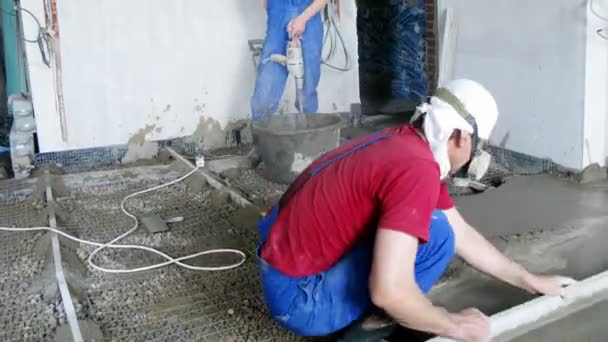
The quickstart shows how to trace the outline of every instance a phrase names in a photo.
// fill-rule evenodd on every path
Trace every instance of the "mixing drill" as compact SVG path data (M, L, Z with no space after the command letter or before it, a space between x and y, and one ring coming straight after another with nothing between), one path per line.
M300 113L303 113L303 104L304 100L303 95L304 73L304 64L302 52L301 41L298 39L293 39L288 42L286 51L286 55L276 54L271 54L270 59L271 62L278 63L286 66L288 71L295 79L296 93L296 102Z

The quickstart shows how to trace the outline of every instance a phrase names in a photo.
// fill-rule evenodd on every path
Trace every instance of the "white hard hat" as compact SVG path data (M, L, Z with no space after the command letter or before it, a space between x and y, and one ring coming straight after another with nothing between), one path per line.
M480 139L488 140L492 131L495 126L498 116L498 109L494 98L490 92L482 85L475 81L467 79L459 79L446 82L441 88L445 88L459 100L465 108L464 109L475 118L478 130L478 135Z

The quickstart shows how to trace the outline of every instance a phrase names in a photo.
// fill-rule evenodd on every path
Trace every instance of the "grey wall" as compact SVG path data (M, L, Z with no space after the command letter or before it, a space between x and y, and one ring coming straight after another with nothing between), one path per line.
M583 161L583 133L585 76L586 12L586 0L447 0L439 2L439 19L445 5L454 8L457 29L456 48L454 56L453 76L475 79L486 85L495 96L500 110L500 116L491 140L494 145L542 158L549 158L564 166L577 169L581 168Z

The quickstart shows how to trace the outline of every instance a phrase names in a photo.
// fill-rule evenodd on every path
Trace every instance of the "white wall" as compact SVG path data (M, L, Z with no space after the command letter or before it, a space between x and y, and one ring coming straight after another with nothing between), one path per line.
M587 0L445 0L438 3L440 14L444 6L453 7L458 27L453 69L454 77L465 77L481 81L495 95L500 111L500 116L490 143L512 150L543 158L548 158L567 167L579 169L583 166L583 151L584 135L583 118L585 98L586 4Z
M584 131L585 135L583 154L585 165L595 163L602 165L607 164L608 149L608 41L596 33L598 29L604 28L604 36L608 36L608 22L598 17L591 9L592 4L596 13L603 17L608 19L608 0L594 0L589 3L587 14L586 68L585 117Z
M63 71L63 86L69 141L62 142L51 71L42 65L36 45L29 44L27 51L41 152L124 144L134 136L155 140L187 136L196 131L211 132L225 126L229 121L250 116L249 100L253 90L255 73L247 40L264 38L266 19L261 0L234 0L212 1L188 0L58 0L58 9ZM342 11L342 28L355 63L351 72L339 73L324 68L320 87L320 112L348 111L351 103L359 102L356 25L356 9L353 2L345 0ZM40 18L44 18L42 0L21 0L23 7L33 10ZM29 38L36 33L34 22L25 22L25 31ZM211 143L223 144L223 135L216 135ZM288 83L288 91L294 87Z

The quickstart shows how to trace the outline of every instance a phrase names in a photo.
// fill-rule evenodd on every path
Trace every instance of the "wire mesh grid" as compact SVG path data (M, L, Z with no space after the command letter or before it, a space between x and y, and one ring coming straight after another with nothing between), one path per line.
M264 165L262 165L256 169L242 169L238 177L228 179L229 183L247 195L251 201L262 200L264 204L271 205L285 192L289 184L281 184L270 181L263 176L264 170Z
M185 185L182 184L131 199L126 207L138 217L157 214L164 218L183 216L185 221L172 224L169 232L150 235L143 227L122 242L148 245L174 256L184 255L210 248L237 248L247 252L248 261L239 269L216 273L188 271L174 266L127 276L115 276L92 271L87 281L91 285L79 316L92 319L100 325L107 339L122 341L194 341L300 340L274 324L266 312L261 296L254 252L257 237L254 232L241 230L230 223L234 208L227 203L221 207L211 203L213 191L209 189L195 194L188 192ZM43 297L40 290L31 285L33 277L42 270L44 257L33 253L43 234L29 233L2 233L0 260L0 340L49 340L57 326L63 324L60 301ZM106 184L86 185L58 199L60 226L82 238L103 242L109 241L132 227L133 222L120 211L120 202L125 196L158 183L164 176L160 174L158 178L119 177ZM0 197L0 221L3 225L30 226L47 224L46 211L38 199L39 192L31 188L38 182L34 181L12 182L1 190L9 196ZM96 261L106 267L126 268L145 266L161 261L159 257L140 251L109 250L100 254ZM261 176L259 170L243 171L237 180L230 179L231 183L245 192L267 199L283 192L286 186L269 182ZM221 255L193 260L194 264L212 266L234 261L230 256ZM69 249L75 250L84 263L93 248L63 243ZM504 177L509 171L493 167L485 178Z
M288 188L288 184L281 184L272 182L263 177L264 166L262 165L255 170L247 169L241 170L240 175L236 178L229 178L229 183L248 196L250 200L254 201L258 199L262 200L265 206L272 206ZM482 179L481 182L488 185L495 186L502 184L507 177L513 174L505 167L497 163L492 162L487 172ZM471 189L449 185L449 191L452 196L459 196L470 195L475 192Z
M0 341L44 341L51 340L58 323L57 297L55 292L47 290L50 284L54 283L54 274L48 274L50 243L48 234L41 232L0 232ZM28 227L44 225L48 223L45 209L41 203L29 197L20 195L15 195L0 201L0 226L7 227ZM31 193L33 189L27 189L26 182L14 182L9 189L19 192L26 190Z
M31 195L34 191L36 187L38 180L36 179L23 179L21 180L9 179L7 180L0 180L0 201L9 201L15 199L23 199Z
M574 172L548 159L544 159L532 156L495 146L488 146L488 151L492 154L493 158L496 162L512 172L516 174L524 175L528 175L546 173L562 176L563 175L569 175Z
M131 199L125 206L139 218L156 213L164 218L182 216L184 221L170 224L170 231L151 235L143 227L121 242L147 245L174 256L180 256L212 248L236 248L245 251L249 260L238 269L219 272L196 272L172 266L131 275L110 275L92 271L89 281L92 285L88 291L89 316L98 323L106 338L119 341L231 341L294 340L298 339L274 324L266 312L262 301L254 252L257 238L254 232L241 230L230 223L230 217L235 209L227 203L220 207L211 203L215 192L209 189L197 194L188 193L183 184ZM128 230L134 223L120 211L120 202L127 195L150 185L138 184L128 190L120 183L116 192L114 187L73 193L56 201L68 215L62 225L68 231L86 239L106 242ZM142 251L107 250L94 260L105 267L126 268L140 267L163 261L158 257ZM216 266L239 261L231 255L216 255L196 258L190 262L197 265ZM76 251L84 263L93 248L78 246Z

